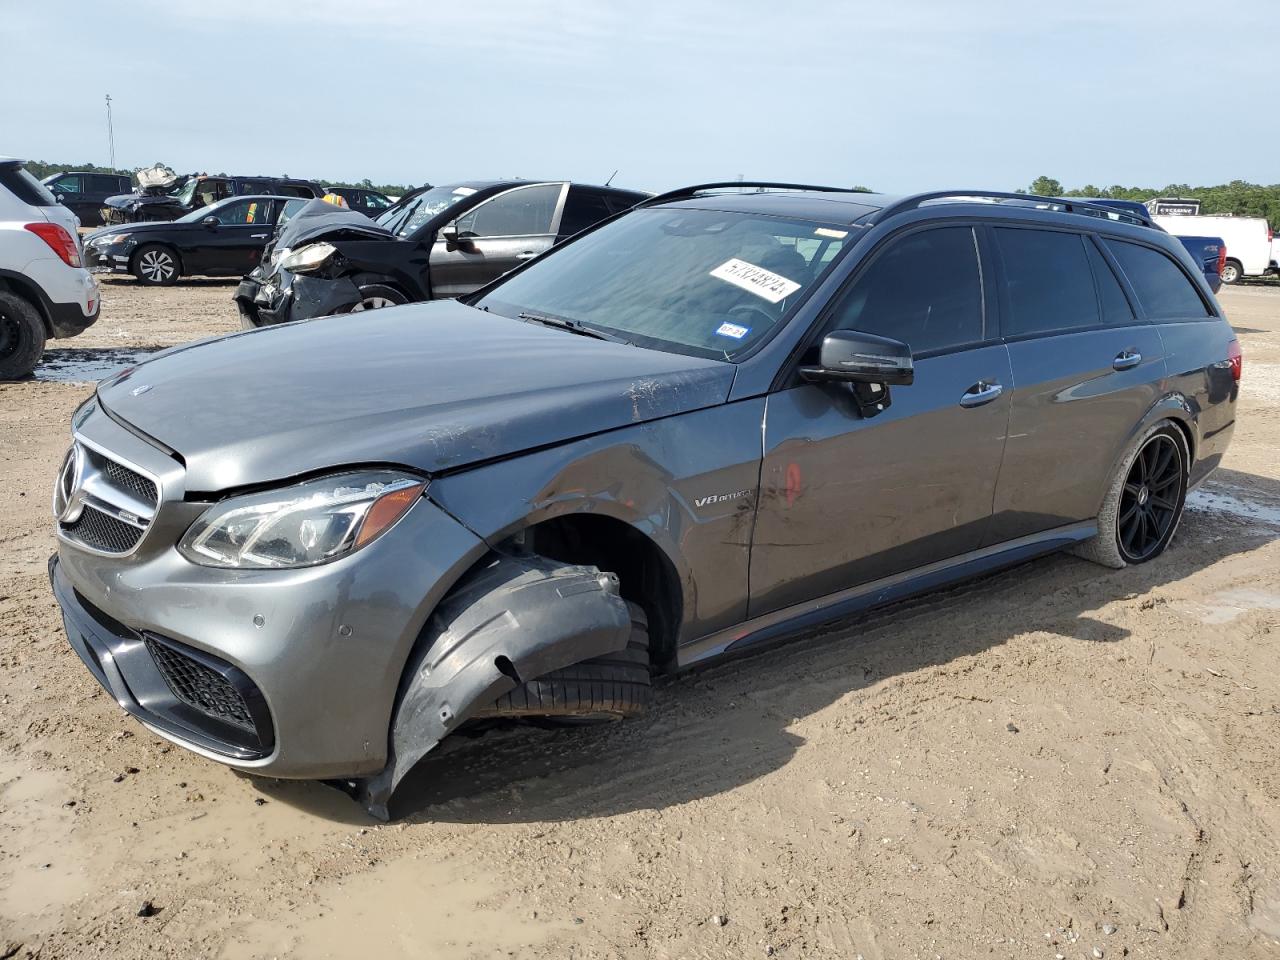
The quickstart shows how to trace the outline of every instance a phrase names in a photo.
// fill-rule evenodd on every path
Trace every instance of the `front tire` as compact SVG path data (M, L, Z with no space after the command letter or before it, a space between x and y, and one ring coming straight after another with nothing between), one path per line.
M46 332L42 318L34 305L27 300L11 292L0 290L0 380L13 380L25 377L33 371L41 358L46 342Z
M175 253L167 247L157 244L148 244L139 249L133 258L132 271L135 277L145 285L166 286L174 284L180 275L180 267Z
M1220 279L1223 284L1232 285L1240 281L1243 275L1242 265L1236 260L1228 259L1224 264L1220 274Z
M1185 506L1190 456L1185 437L1177 426L1168 421L1161 421L1148 429L1131 445L1109 485L1098 519L1098 534L1074 548L1076 555L1114 569L1147 562L1160 555L1174 536Z
M360 301L351 308L351 313L405 304L409 300L398 290L385 284L368 284L359 287Z
M556 670L519 685L490 706L477 712L477 717L534 718L579 721L612 721L640 715L648 707L652 695L650 671L648 626L645 612L636 604L627 602L631 618L631 630L627 647L623 650Z

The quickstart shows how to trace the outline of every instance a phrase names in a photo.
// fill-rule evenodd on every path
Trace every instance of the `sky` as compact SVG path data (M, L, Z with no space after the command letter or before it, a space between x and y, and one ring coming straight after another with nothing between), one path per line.
M1218 8L1184 0L899 0L856 2L471 0L446 4L421 0L117 0L0 0L0 154L56 162L108 162L104 94L112 95L117 165L134 168L161 160L177 169L412 184L507 176L602 182L616 170L615 185L657 190L709 180L756 179L868 187L888 193L957 188L1014 189L1046 174L1072 186L1280 182L1279 77L1271 22L1225 24Z

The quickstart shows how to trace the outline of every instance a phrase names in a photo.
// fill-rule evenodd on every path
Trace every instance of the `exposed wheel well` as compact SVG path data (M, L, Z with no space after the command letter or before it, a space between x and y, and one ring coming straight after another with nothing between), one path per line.
M637 529L620 520L607 516L578 514L545 521L523 532L523 546L534 553L567 563L592 564L619 577L621 595L644 608L649 622L651 664L659 670L668 667L674 660L683 601L679 577L672 563L656 544Z
M1190 470L1194 462L1195 452L1194 438L1190 426L1182 420L1170 417L1169 420L1176 425L1182 434L1185 442L1188 455L1188 460L1187 469Z

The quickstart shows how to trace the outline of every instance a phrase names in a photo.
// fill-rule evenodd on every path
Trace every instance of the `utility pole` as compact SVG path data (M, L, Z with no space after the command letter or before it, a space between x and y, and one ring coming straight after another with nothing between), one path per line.
M115 165L114 138L111 103L112 97L108 94L105 96L107 116L109 141L110 165L110 170L115 171Z

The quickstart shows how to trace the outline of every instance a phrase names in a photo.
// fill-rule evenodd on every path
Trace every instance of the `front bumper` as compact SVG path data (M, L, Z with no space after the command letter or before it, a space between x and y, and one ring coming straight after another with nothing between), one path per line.
M135 245L131 243L124 244L104 245L86 244L84 252L85 264L92 274L130 274L130 262Z
M247 329L348 312L361 300L359 288L347 277L332 279L277 270L263 278L252 274L243 278L234 296L241 315L242 327Z
M388 532L358 552L321 566L289 570L229 570L192 565L174 546L206 505L185 502L182 467L97 410L78 427L81 438L158 478L161 497L154 521L129 555L103 556L61 538L49 572L72 646L120 705L156 732L204 756L249 771L286 778L349 778L377 772L386 764L390 720L403 669L429 615L443 594L487 549L483 542L424 497ZM184 696L161 673L150 639L222 677L224 685L206 672L195 680L219 689ZM206 701L228 696L227 685L239 695L253 723L227 726L227 711L209 710Z

